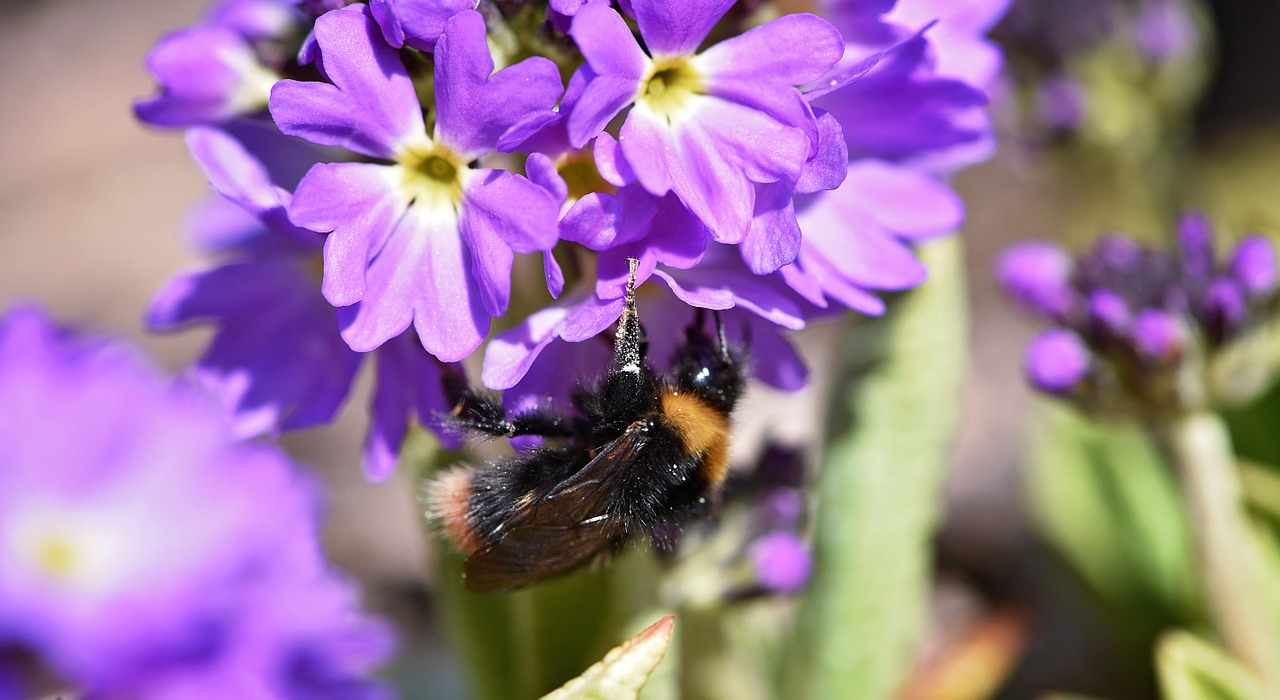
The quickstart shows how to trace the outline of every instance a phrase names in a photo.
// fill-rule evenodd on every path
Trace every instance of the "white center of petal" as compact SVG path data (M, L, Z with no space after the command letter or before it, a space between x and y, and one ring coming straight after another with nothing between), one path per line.
M693 109L697 96L705 94L705 83L702 76L693 64L691 55L658 57L654 60L646 77L642 80L636 99L637 104L642 105L656 115L670 122L678 119Z
M429 147L407 148L397 159L404 172L403 186L405 193L413 203L433 209L444 207L456 209L461 205L465 181L471 171L462 158L446 147L437 143Z

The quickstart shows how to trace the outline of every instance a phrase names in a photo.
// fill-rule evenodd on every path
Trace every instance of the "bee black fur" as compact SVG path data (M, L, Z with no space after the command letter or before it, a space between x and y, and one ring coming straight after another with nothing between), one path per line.
M511 437L532 434L548 438L541 446L482 467L457 466L428 481L424 490L428 513L465 557L465 586L478 592L498 592L518 589L568 572L614 550L633 537L644 535L658 548L667 548L682 525L709 513L727 476L730 417L744 387L741 358L727 346L718 314L714 319L714 335L708 332L706 313L700 310L682 338L669 374L658 374L645 360L647 342L634 305L635 264L633 260L624 313L619 320L611 368L599 384L578 389L565 411L506 412L497 400L454 380L451 391L456 401L451 420L458 428L475 435Z

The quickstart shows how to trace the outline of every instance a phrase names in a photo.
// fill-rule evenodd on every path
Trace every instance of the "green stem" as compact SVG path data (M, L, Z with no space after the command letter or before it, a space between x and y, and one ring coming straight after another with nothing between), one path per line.
M941 487L958 417L959 392L966 365L967 325L962 243L957 236L924 245L920 253L929 268L929 282L897 300L884 318L863 322L852 328L841 359L845 376L837 378L826 451L818 477L814 575L799 618L796 638L788 650L783 676L784 698L894 698L913 661L917 642L927 620L929 586L932 574L931 543L941 506Z
M1264 564L1248 522L1231 442L1222 418L1211 412L1198 409L1159 423L1156 428L1163 448L1179 472L1188 516L1195 539L1197 567L1213 624L1231 651L1256 673L1271 697L1280 697L1280 639L1276 625L1277 617L1269 602Z

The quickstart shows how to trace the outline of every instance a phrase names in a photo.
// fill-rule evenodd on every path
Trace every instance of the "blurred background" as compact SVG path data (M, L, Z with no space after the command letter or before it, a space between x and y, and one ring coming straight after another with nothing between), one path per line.
M1151 20L1138 0L1018 0L996 34L1008 51L1006 80L993 99L1001 139L994 159L957 177L970 214L964 230L972 312L971 365L964 395L963 423L946 489L946 517L937 538L939 570L931 630L906 696L1028 698L1052 689L1125 699L1156 696L1149 654L1150 635L1177 613L1179 594L1133 583L1135 574L1119 566L1105 572L1082 570L1074 552L1101 544L1073 534L1072 518L1089 519L1088 502L1070 502L1073 486L1036 471L1037 438L1067 418L1036 401L1023 383L1021 356L1035 326L1003 299L991 278L992 258L1006 245L1026 237L1054 238L1078 250L1102 230L1117 229L1151 241L1165 238L1181 205L1204 207L1230 237L1253 231L1280 232L1280 3L1255 0L1173 3L1176 14ZM197 19L203 0L0 0L0 98L0 304L37 299L56 317L138 342L172 372L194 359L207 337L201 330L163 337L144 334L140 318L153 292L177 270L200 263L180 234L186 210L208 192L179 135L145 130L132 117L131 102L153 91L142 60L159 35ZM412 485L402 474L377 487L365 482L358 467L364 400L356 397L334 427L290 435L285 444L331 485L326 539L333 561L363 581L369 604L398 620L416 673L429 677L422 697L457 697L463 690L431 628L426 547ZM817 435L813 407L822 398L807 394L776 401L753 397L739 426L746 435L766 425L773 435L804 442ZM820 369L834 334L819 327L798 341ZM745 456L756 444L743 439L734 451Z

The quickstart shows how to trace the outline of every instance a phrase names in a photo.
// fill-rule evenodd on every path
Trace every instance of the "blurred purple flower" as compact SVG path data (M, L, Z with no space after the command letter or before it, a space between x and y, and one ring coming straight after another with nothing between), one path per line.
M339 311L343 337L354 350L370 351L414 325L425 348L443 362L462 360L478 347L488 331L490 317L504 314L509 303L512 254L548 250L555 244L557 206L551 194L523 177L501 170L471 168L472 161L492 151L501 133L531 113L552 108L562 89L553 63L537 56L493 74L482 17L470 10L450 18L435 51L436 121L433 137L428 137L414 86L395 51L386 45L366 12L329 12L316 21L315 36L331 83L282 81L272 91L271 112L283 131L325 145L338 146L395 163L320 163L299 184L289 210L294 223L329 235L325 245L324 295Z
M383 697L384 690L362 679L389 655L393 643L388 628L360 614L351 586L326 565L318 544L317 491L274 446L233 442L218 409L191 390L172 386L126 348L97 339L83 340L54 329L38 310L21 306L0 320L0 637L33 653L59 677L93 697L315 697L341 693L354 697Z

